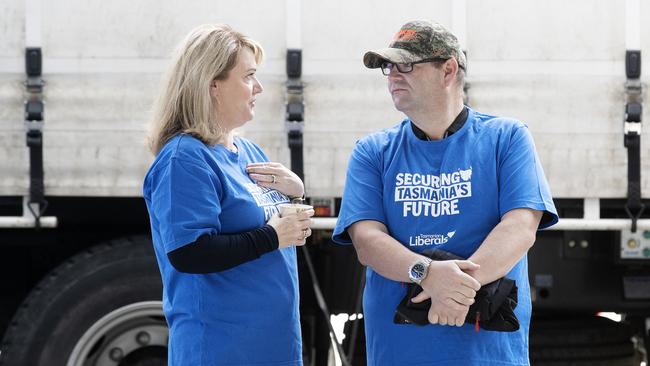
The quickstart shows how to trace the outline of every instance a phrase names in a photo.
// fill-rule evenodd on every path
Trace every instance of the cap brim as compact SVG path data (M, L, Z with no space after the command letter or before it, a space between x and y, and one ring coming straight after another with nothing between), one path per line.
M380 67L382 62L387 61L394 63L406 63L420 61L421 57L415 55L407 50L395 48L385 48L366 52L363 58L364 65L368 68L374 69Z

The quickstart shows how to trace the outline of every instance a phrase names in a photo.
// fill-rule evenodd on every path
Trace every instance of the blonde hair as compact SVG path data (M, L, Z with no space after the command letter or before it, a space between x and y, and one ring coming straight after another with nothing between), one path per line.
M156 155L171 138L180 133L190 134L209 145L213 145L222 141L228 132L219 125L218 120L210 93L210 89L212 81L225 79L237 63L240 50L244 47L251 49L258 64L263 60L263 50L259 43L223 24L212 24L195 27L178 46L173 56L171 65L162 83L160 92L155 103L147 140L150 151Z

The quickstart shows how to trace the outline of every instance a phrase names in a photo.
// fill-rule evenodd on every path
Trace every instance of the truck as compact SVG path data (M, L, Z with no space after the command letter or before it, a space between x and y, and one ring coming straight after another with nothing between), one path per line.
M152 249L148 217L141 190L144 174L153 159L144 143L151 106L174 47L191 28L204 23L226 23L261 42L267 55L257 74L266 90L257 100L256 117L238 132L259 144L273 161L282 162L304 177L308 202L316 207L313 236L299 258L304 359L306 365L365 364L361 293L365 274L351 246L334 246L330 238L340 204L348 158L358 138L404 119L393 107L383 75L362 65L363 52L385 46L403 23L417 18L437 21L456 33L468 59L466 103L480 112L514 117L525 122L531 131L561 219L555 227L541 232L528 255L533 311L529 354L533 365L640 365L649 349L650 309L650 209L649 190L650 148L640 142L649 135L643 127L646 77L641 54L650 51L650 14L650 7L640 0L589 1L471 0L401 1L255 1L199 0L188 2L157 0L96 2L76 0L6 0L0 3L0 282L0 366L63 365L166 365L168 331L161 307L161 281ZM343 319L335 328L328 320Z

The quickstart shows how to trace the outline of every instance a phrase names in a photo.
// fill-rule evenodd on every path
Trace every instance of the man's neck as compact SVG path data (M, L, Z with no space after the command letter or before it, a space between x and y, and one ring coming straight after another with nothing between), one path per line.
M416 126L426 133L427 137L431 140L440 140L444 138L445 133L449 127L462 110L463 108L462 98L448 103L444 103L440 105L433 106L427 110L417 111L421 113L408 113L407 115Z

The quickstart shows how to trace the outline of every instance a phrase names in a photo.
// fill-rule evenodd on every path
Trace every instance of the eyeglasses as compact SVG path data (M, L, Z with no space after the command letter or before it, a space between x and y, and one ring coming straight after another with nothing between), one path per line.
M383 75L388 76L393 68L393 67L397 67L397 70L401 73L408 73L412 71L415 64L425 63L432 62L443 62L448 59L442 58L429 58L431 59L426 59L419 61L408 63L394 63L387 61L382 62L380 66Z

